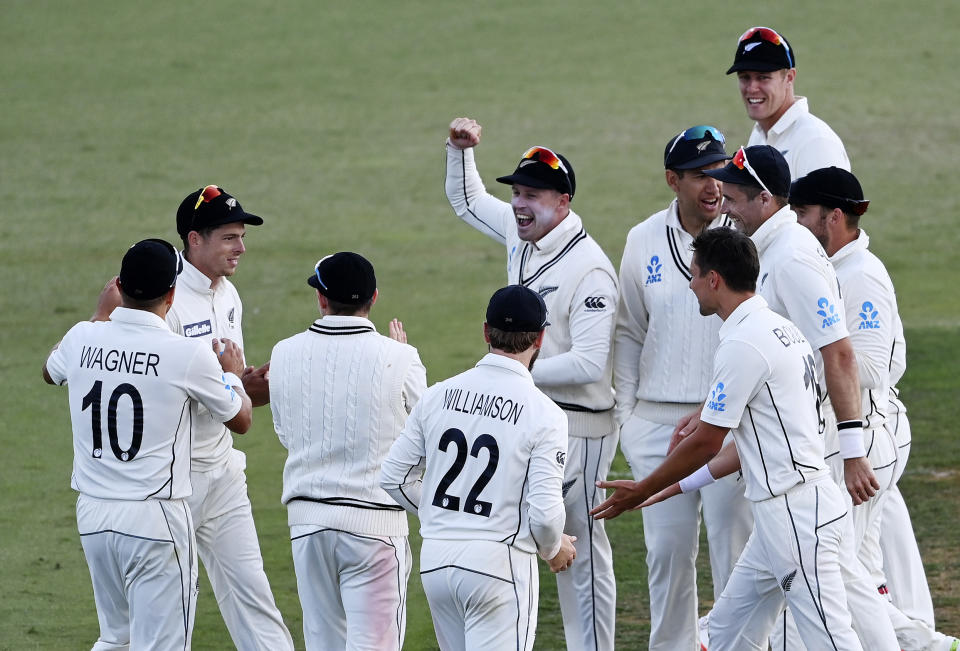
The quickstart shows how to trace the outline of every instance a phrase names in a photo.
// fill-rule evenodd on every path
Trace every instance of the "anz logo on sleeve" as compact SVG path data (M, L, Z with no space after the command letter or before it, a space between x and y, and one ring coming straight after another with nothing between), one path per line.
M861 320L858 326L858 330L871 329L880 329L879 313L871 302L865 301L862 306L859 316Z
M726 407L724 401L727 396L723 391L724 391L725 386L723 382L718 382L716 388L712 392L706 406L711 410L717 412L724 412Z
M654 255L651 259L649 264L646 267L648 274L644 285L649 285L662 282L662 275L661 273L662 265L658 256Z
M826 297L821 297L816 305L821 309L817 310L817 314L822 317L822 323L821 328L825 329L834 325L840 321L840 316L836 311L835 307Z

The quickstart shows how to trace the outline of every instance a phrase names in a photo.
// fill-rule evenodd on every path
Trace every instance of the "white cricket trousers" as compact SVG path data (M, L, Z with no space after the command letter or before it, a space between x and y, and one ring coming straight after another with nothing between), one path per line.
M411 564L407 536L376 536L305 525L293 525L291 529L291 543L298 590L303 612L303 631L306 650L400 651L405 636L407 586Z
M701 513L707 529L714 599L718 599L752 531L753 515L749 502L744 498L744 483L738 472L695 492L675 496L669 500L642 510L644 538L646 544L651 628L649 651L699 651L698 607L695 559L698 554ZM620 429L620 446L636 480L648 475L664 460L674 426L659 424L632 414Z
M188 501L195 525L199 557L205 568L220 611L233 642L239 651L293 651L293 641L277 608L264 569L245 478L245 455L234 448L225 464L209 471L191 472L193 492Z
M863 649L853 629L846 602L840 564L842 555L853 556L853 542L848 535L846 504L837 486L829 478L825 478L797 486L784 495L753 503L754 530L720 598L714 606L709 622L710 651L737 651L766 649L768 638L784 604L788 604L794 615L801 638L809 649L846 651Z
M537 623L539 583L536 555L499 542L424 539L421 549L421 580L429 605L439 647L443 651L525 651L533 648Z
M617 448L618 431L597 438L569 437L563 484L565 492L564 501L566 519L564 533L575 537L576 559L569 569L557 574L557 586L567 648L571 650L596 651L611 651L615 645L616 586L611 546L605 528L605 520L595 520L588 512L606 499L606 492L596 487L596 481L606 479Z
M196 601L197 566L195 541L191 515L184 500L166 500L124 501L102 500L80 495L77 504L77 522L83 548L91 576L100 629L100 637L92 648L96 651L139 649L182 651L190 648Z

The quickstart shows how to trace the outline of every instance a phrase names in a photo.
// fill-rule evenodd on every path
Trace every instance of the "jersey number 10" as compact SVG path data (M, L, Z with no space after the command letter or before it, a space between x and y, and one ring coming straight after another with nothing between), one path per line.
M142 442L143 426L143 405L141 397L136 387L128 383L122 383L114 389L109 400L107 414L107 423L110 445L115 457L121 461L126 462L133 460L139 451ZM102 458L101 402L102 388L102 380L97 380L82 401L82 412L91 406L91 425L93 441L92 457L97 458ZM131 399L133 411L132 437L130 447L126 450L121 449L117 431L117 409L120 398L126 395Z

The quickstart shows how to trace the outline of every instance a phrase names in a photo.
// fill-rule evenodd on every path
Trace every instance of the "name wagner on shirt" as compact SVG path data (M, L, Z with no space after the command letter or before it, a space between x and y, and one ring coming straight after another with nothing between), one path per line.
M443 405L444 409L472 415L481 415L503 421L510 421L516 425L524 406L509 398L497 395L477 393L458 388L446 390Z
M105 351L101 347L83 346L80 358L80 366L85 368L142 375L149 375L151 371L154 376L158 376L157 366L159 362L159 354L140 351L127 351L112 349Z

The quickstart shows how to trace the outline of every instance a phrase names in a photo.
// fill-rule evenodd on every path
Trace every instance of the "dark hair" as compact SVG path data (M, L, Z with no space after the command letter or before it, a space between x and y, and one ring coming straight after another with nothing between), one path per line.
M491 347L506 353L515 354L523 352L530 348L536 341L541 332L507 332L494 327L487 324L487 333Z
M200 229L192 229L182 236L181 239L183 243L183 251L186 252L190 250L189 241L189 232L193 232L194 230L204 239L208 239L216 229L224 224L218 224L220 225L211 226Z
M160 296L155 298L147 299L138 299L130 296L121 288L121 305L128 308L140 310L149 310L151 311L162 303L166 297L169 290Z
M715 271L720 275L731 290L739 292L755 292L759 270L759 262L757 250L751 239L743 233L726 227L705 230L694 239L692 246L694 253L693 259L699 268L701 277L710 271Z
M372 308L373 302L373 297L361 304L351 304L343 303L333 300L326 296L328 307L325 313L329 315L352 316L365 316L369 314Z
M761 187L745 184L740 186L740 187L745 194L748 201L753 201L763 190ZM770 193L773 198L774 202L778 208L783 208L788 202L788 197Z

